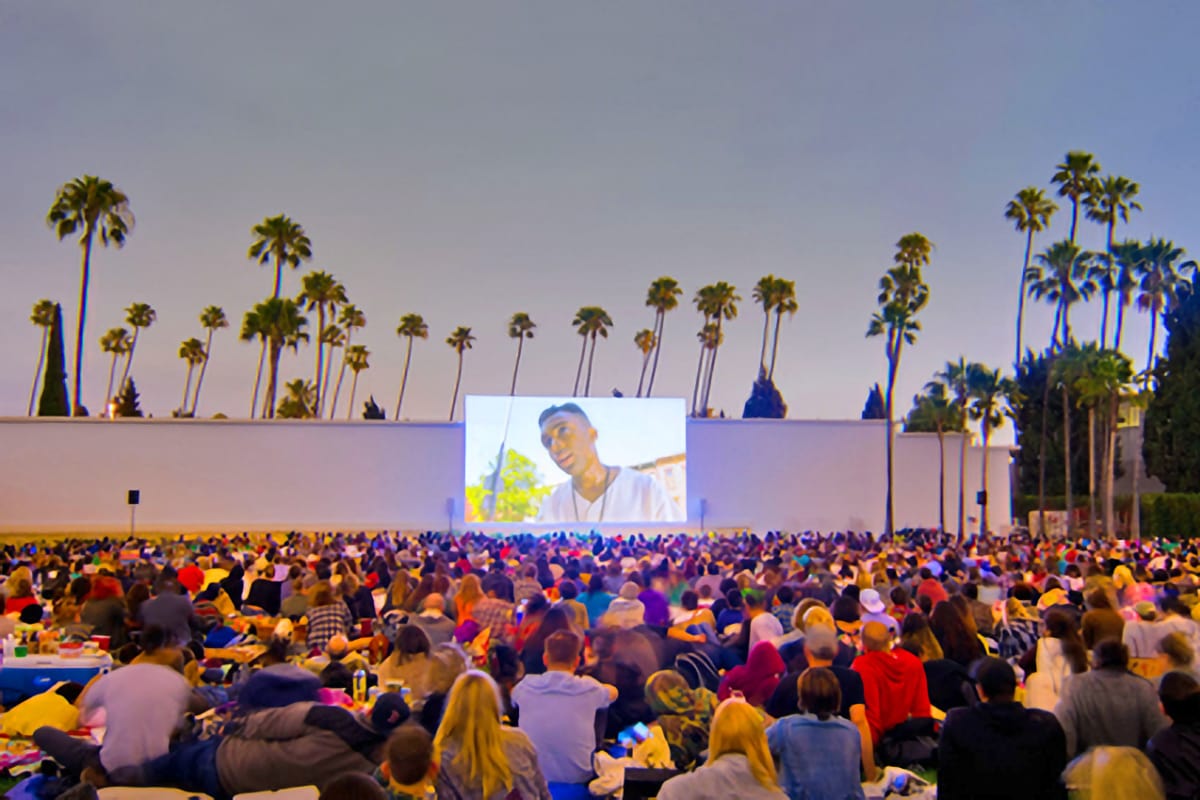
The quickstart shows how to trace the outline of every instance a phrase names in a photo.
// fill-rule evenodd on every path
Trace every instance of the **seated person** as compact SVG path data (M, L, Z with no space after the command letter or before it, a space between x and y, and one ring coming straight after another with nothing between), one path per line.
M401 627L394 643L392 653L379 665L377 672L381 684L401 683L405 687L411 690L410 696L419 708L428 692L428 683L431 647L429 639L420 627L409 624Z
M780 790L775 769L762 726L761 714L742 700L730 699L720 704L714 714L709 741L709 754L706 764L694 772L676 776L665 782L658 793L659 800L726 800L731 797L746 800L786 800L786 795Z
M422 609L420 613L410 618L410 623L422 629L428 638L432 647L447 643L452 641L456 624L445 613L446 605L444 596L438 593L431 593L425 597L422 603Z
M925 672L920 660L905 650L891 647L891 634L886 626L877 622L871 622L863 627L862 636L865 653L854 661L852 668L862 677L867 718L873 741L876 746L888 730L911 718L929 718L931 711Z
M861 747L859 733L851 723L837 716L841 703L840 687L837 679L829 669L811 668L801 675L799 691L801 714L786 717L773 724L766 732L769 749L779 765L779 783L791 800L804 800L817 797L861 800L865 797L860 780Z
M1163 780L1168 800L1200 797L1200 683L1187 672L1170 672L1163 676L1158 692L1164 711L1173 724L1152 737L1145 749Z
M434 759L433 737L423 728L416 725L402 725L394 731L387 741L384 753L384 761L375 776L376 781L387 790L388 800L422 800L434 798L437 773L437 765Z

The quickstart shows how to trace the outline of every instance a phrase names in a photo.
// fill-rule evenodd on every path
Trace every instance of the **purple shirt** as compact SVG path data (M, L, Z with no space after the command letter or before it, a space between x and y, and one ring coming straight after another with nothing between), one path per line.
M670 623L669 618L669 606L666 597L653 589L645 589L638 596L638 600L642 602L645 608L644 618L647 625L663 627L668 627Z

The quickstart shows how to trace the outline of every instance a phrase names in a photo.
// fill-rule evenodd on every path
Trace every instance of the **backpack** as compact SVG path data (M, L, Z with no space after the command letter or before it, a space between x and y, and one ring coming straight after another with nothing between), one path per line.
M684 677L691 689L705 688L713 692L717 692L720 684L720 675L716 666L710 658L702 652L695 651L678 654L674 662L674 669Z

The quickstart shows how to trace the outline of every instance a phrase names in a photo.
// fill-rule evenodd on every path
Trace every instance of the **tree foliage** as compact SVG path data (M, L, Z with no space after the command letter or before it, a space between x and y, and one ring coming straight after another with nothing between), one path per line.
M1169 492L1200 492L1200 296L1194 283L1182 282L1177 291L1180 301L1166 314L1165 322L1167 333L1166 357L1160 359L1153 373L1155 389L1144 418L1144 453L1149 473L1163 482Z
M144 416L140 408L140 396L136 389L135 381L130 377L125 383L122 390L116 399L115 416L126 418L140 418Z
M38 406L38 416L70 416L70 408L67 395L65 358L63 332L62 312L61 305L55 303L49 338L47 362L44 374L43 387Z
M869 390L866 402L861 413L861 419L866 420L886 419L886 413L885 402L882 389L879 383L875 383L873 387Z
M787 416L787 406L780 392L772 380L767 375L760 372L759 376L754 382L751 394L745 404L743 412L743 418L760 418L781 419Z
M468 522L489 519L500 522L523 522L534 518L542 502L554 488L545 484L533 460L510 448L505 455L503 466L500 471L498 491L494 497L492 491L497 466L494 461L490 464L488 473L480 477L477 483L466 487L466 497L469 505ZM495 503L494 513L492 507Z

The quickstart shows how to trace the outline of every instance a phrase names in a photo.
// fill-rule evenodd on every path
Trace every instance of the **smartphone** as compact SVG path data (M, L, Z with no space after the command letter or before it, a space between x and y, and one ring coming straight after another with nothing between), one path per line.
M650 732L647 726L643 723L639 722L626 728L619 733L617 737L618 743L631 750L635 745L643 742L650 738Z

